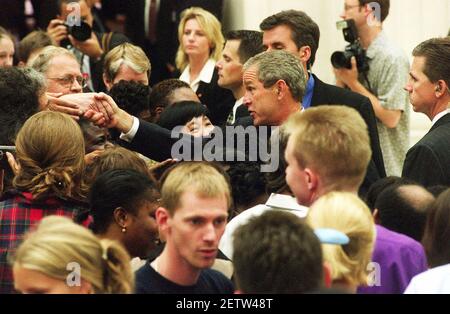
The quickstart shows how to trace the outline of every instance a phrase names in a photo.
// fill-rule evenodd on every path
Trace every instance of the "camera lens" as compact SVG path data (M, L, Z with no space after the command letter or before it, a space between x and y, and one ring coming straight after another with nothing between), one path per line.
M331 62L334 68L338 69L342 68L346 68L351 69L351 57L354 55L347 51L346 52L338 51L337 51L332 54L331 58Z
M81 22L79 26L75 25L67 28L69 32L76 40L81 41L85 41L91 37L91 34L92 30L88 23L82 22Z

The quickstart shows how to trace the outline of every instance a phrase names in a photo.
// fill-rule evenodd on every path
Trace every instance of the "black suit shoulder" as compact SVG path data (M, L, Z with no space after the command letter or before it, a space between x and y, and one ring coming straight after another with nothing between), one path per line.
M410 178L427 187L435 185L445 185L450 186L450 113L438 120L436 123L426 135L408 151L406 157L403 169L402 176Z
M208 107L210 114L210 119L213 124L220 126L225 125L228 116L231 111L236 100L230 90L222 88L217 84L218 78L218 74L217 69L215 69L210 83L206 83L201 81L197 90L197 95L202 103Z

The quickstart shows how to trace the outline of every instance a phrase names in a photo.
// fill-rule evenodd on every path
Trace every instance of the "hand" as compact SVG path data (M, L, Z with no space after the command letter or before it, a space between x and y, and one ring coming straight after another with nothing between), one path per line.
M357 67L356 58L352 56L351 63L352 68L350 69L344 68L338 69L334 69L334 71L336 78L337 84L343 84L351 88L357 81L358 83L358 71Z
M97 101L95 97L98 94L90 92L92 93L82 93L66 94L59 97L64 100L72 103L77 105L79 109L83 111L81 114L85 112L90 109L94 110L98 107L95 104Z
M104 53L101 47L98 39L94 31L91 34L91 38L90 38L83 42L77 40L71 35L68 36L71 43L73 47L92 58L95 60L100 58L103 54Z
M117 128L120 132L125 133L129 132L133 124L133 116L132 116L120 108L118 106L112 98L104 93L99 93L94 96L97 101L95 104L96 108L94 110L98 112L102 113L105 118L105 124L101 127L112 128Z
M150 173L158 180L160 179L164 172L168 169L173 165L177 163L179 161L176 159L168 159L164 161L151 166L149 168Z
M86 166L87 165L89 165L95 162L95 160L105 151L103 150L96 150L88 154L86 154L84 158Z
M46 108L47 110L60 112L68 114L76 120L79 120L79 116L83 114L84 112L77 103L72 100L71 98L67 97L61 93L47 93L48 102ZM75 95L82 95L80 94L72 94Z
M20 165L17 162L14 157L10 152L6 152L7 159L9 164L12 171L15 176L19 173L20 169Z
M57 46L60 46L62 40L66 38L67 38L68 34L67 28L64 24L64 21L58 19L55 19L51 20L47 28L47 32L48 34L53 40Z

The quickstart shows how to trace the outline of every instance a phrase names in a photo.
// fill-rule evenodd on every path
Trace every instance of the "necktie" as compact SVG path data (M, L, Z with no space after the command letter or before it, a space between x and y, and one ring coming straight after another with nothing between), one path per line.
M156 40L156 32L157 12L157 1L155 0L150 0L149 19L148 37L150 41L150 42L154 43Z

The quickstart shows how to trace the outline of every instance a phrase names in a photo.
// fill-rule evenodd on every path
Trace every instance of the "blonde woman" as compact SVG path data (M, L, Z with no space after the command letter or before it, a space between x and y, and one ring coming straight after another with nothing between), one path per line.
M347 245L338 245L322 244L324 261L328 263L331 269L332 285L335 288L342 289L351 293L355 293L358 286L368 284L368 271L371 269L370 264L375 238L375 225L370 211L366 204L354 194L346 192L331 192L318 199L311 207L307 219L307 221L314 230L320 228L337 230L347 235L350 240Z
M100 240L89 230L74 223L69 218L54 216L50 216L43 219L36 230L28 235L18 248L13 258L14 287L20 293L59 294L119 293L131 293L133 289L133 275L131 269L129 255L119 243L111 240Z
M11 34L2 27L0 27L0 67L11 66L13 65L13 58L15 51L14 43Z
M14 190L5 192L0 202L0 235L2 239L0 243L0 293L8 293L13 291L11 270L6 261L7 254L15 249L18 241L20 241L29 228L39 223L42 218L49 215L67 216L78 220L88 209L86 198L86 190L82 178L85 166L84 159L85 152L83 135L77 123L67 115L57 112L43 111L32 116L26 121L16 137L16 175L13 181Z
M221 24L213 14L201 8L196 7L192 7L182 12L181 19L178 30L178 37L180 44L176 57L176 63L177 67L182 73L179 79L188 83L197 94L201 102L207 106L211 114L211 122L216 125L221 125L225 123L235 101L231 91L218 86L218 73L215 67L216 62L220 59L224 42L224 38L221 29Z

